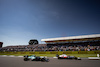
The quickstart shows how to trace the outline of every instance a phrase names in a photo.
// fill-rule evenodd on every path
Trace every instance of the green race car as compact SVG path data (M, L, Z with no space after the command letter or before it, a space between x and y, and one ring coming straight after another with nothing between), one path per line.
M45 57L43 57L32 55L31 56L25 55L24 57L24 61L30 61L28 60L35 61L40 61L45 62L49 62L49 59Z

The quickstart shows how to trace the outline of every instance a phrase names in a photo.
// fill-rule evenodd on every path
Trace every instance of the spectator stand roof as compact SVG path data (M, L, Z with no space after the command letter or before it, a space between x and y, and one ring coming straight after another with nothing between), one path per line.
M61 43L62 41L62 43L66 42L70 42L83 41L91 41L98 40L96 41L100 40L100 34L95 34L91 35L86 35L76 36L64 37L54 38L42 39L40 40L45 42L48 43Z

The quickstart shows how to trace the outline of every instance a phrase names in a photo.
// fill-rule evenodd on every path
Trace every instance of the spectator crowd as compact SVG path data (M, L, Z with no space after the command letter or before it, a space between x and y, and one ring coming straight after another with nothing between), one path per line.
M72 45L74 46L68 45L59 45L61 46L57 45L53 45L41 44L37 44L35 45L27 45L13 46L9 46L0 48L0 51L93 51L100 50L100 46L94 46L86 45L88 46L76 45Z

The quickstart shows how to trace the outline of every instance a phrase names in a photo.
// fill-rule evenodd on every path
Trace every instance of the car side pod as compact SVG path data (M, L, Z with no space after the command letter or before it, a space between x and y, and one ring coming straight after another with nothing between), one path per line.
M46 61L47 62L51 61L47 58Z
M51 61L47 58L41 58L41 62L48 62Z

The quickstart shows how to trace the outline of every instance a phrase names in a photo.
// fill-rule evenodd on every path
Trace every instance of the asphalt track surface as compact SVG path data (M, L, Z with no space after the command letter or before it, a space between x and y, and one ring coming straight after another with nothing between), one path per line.
M23 57L0 57L0 67L100 67L100 60L90 60L86 59L78 60L66 60L64 59L60 60L53 58L48 58L51 60L48 62L34 61L23 61Z

